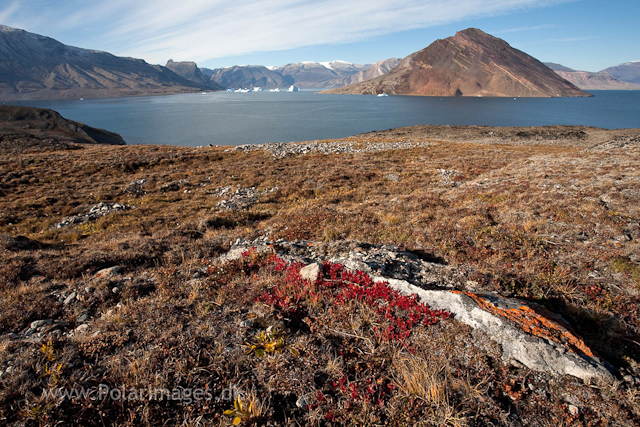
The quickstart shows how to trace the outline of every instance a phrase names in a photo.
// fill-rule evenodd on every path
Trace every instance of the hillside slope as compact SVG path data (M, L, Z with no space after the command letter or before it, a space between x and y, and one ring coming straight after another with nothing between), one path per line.
M0 26L0 99L5 100L30 99L69 99L84 97L89 98L180 93L201 90L201 85L190 81L159 65L151 65L140 59L118 57L106 52L83 49L65 45L51 38L6 26Z
M539 61L523 52L513 48L505 41L487 34L477 29L471 28L458 32L455 36L436 41L426 48L404 58L398 66L387 74L372 80L328 91L325 93L366 94L378 94L384 92L391 94L434 96L555 97L572 96L591 96L560 77Z
M60 114L53 110L19 106L9 106L1 105L0 110L0 151L21 151L33 149L41 150L54 147L59 149L76 143L89 144L125 145L125 142L121 136L115 133L63 118Z

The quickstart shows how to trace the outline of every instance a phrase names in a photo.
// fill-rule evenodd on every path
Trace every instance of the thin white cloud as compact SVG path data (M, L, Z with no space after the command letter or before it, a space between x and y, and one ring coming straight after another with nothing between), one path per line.
M502 34L519 32L534 31L538 30L545 29L555 28L555 26L551 24L545 24L541 25L524 27L512 28L503 30L495 31L492 32L493 35L498 34Z
M87 35L82 46L110 51L115 54L141 58L154 63L162 63L168 59L204 61L208 59L262 52L291 49L314 45L346 43L364 40L377 36L410 29L424 28L481 16L491 16L524 9L562 3L573 0L407 0L399 2L395 0L190 0L109 0L68 0L56 8L48 2L40 2L41 9L30 8L29 2L20 2L22 22L28 13L46 15L48 21L47 28L55 27L59 33L70 34L73 29L83 29ZM29 31L42 30L31 25Z
M20 3L19 1L15 1L3 9L0 10L0 24L6 22L8 22L12 17L12 16L16 14L20 8Z

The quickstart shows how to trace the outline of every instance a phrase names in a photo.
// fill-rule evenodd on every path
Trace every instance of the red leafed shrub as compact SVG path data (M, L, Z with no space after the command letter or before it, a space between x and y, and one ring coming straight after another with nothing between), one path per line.
M288 264L273 254L266 261L266 265L271 265L277 271L287 270L283 280L262 294L258 299L272 306L286 314L292 314L298 311L305 302L322 300L327 304L342 306L354 300L362 302L373 308L387 326L384 330L378 331L384 339L400 342L405 345L413 327L420 324L427 326L434 324L440 318L446 319L451 316L448 312L440 310L431 310L428 305L419 302L416 295L403 295L389 286L388 282L375 282L365 273L361 271L351 272L339 264L325 263L322 276L313 284L301 278L300 271L303 264L297 263Z

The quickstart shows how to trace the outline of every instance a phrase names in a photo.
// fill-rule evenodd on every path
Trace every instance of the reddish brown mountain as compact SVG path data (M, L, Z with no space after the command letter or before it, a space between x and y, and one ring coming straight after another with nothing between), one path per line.
M403 59L398 66L384 75L368 81L330 90L323 93L376 94L382 93L393 94L433 96L519 97L546 97L591 96L559 76L553 71L539 61L523 52L513 48L506 42L474 28L458 32L455 36L436 41L426 48Z

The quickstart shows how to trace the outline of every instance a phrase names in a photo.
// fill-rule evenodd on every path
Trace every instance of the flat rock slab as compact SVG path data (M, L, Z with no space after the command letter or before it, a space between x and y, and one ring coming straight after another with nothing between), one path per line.
M612 380L613 376L606 367L606 363L592 351L561 317L546 310L540 306L525 301L494 296L447 290L425 290L402 280L374 277L374 281L386 281L393 288L405 294L415 294L432 308L446 310L453 314L455 319L472 327L483 331L488 337L501 345L504 359L509 362L523 365L530 369L560 375L570 375L588 382L595 380Z
M613 380L608 364L594 353L573 330L562 317L547 310L537 304L521 300L493 295L444 289L428 290L410 283L441 287L449 284L440 277L447 267L417 259L414 255L391 248L371 246L364 252L348 251L342 255L331 256L329 262L342 264L346 269L363 271L375 281L386 281L391 287L405 294L415 294L433 309L445 310L453 314L456 320L482 331L492 340L501 345L504 361L519 366L524 366L532 370L550 373L556 375L570 375L588 382L602 380ZM323 257L312 251L311 242L296 242L259 240L248 242L239 239L228 253L219 258L219 262L227 262L241 257L243 252L253 248L259 252L270 251L275 253L287 262L301 261L308 265L302 269L309 280L314 280L320 271L318 266L322 265Z

